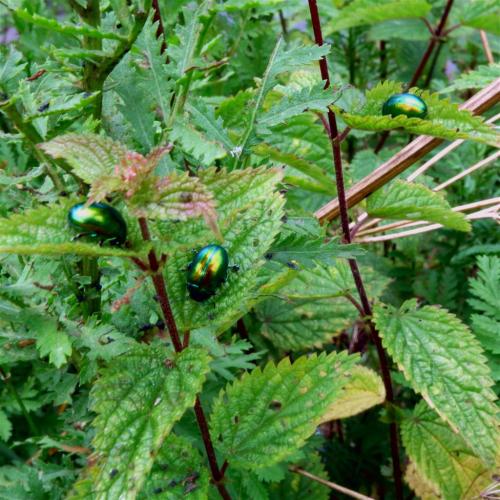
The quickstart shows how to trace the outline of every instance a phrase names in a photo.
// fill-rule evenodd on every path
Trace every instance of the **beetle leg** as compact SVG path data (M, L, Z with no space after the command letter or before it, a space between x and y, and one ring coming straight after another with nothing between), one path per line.
M231 265L230 267L231 271L235 272L239 272L240 268L240 266L235 264L236 265Z
M74 241L86 236L90 236L94 233L84 232L76 235L70 240L73 241Z

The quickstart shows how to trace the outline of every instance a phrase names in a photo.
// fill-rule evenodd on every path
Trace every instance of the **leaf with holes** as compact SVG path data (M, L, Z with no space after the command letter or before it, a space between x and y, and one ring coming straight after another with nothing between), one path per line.
M324 353L301 357L292 364L288 358L283 359L278 365L270 362L263 369L257 368L250 373L245 373L240 380L228 385L214 402L210 423L211 432L218 450L233 466L250 470L272 465L285 459L303 445L306 439L312 435L327 410L340 395L348 375L358 358L343 353Z
M82 483L89 483L93 494L99 494L99 498L106 499L119 498L134 499L148 478L156 457L161 460L163 455L160 451L173 426L193 404L209 370L209 357L204 351L190 347L178 354L173 354L164 348L142 345L113 360L104 371L92 389L91 398L91 408L98 414L93 424L96 430L93 445L96 451L97 463L88 470L89 477L82 479Z
M463 213L453 211L442 193L435 192L423 185L408 182L401 180L397 180L384 188L376 192L368 198L367 211L370 216L398 220L428 221L437 223L449 228L467 232L472 228Z
M457 317L438 307L428 306L418 309L415 299L404 303L399 310L391 306L376 305L374 309L374 320L382 338L383 344L415 391L421 394L431 407L459 433L474 452L486 463L493 463L498 449L499 436L498 431L497 409L494 403L495 395L491 389L493 383L480 344L467 328Z
M188 496L190 500L206 500L208 493L210 477L203 458L194 444L184 437L170 434L164 443L156 457L155 462L138 497L139 500L148 500L152 498L174 499Z
M403 444L416 469L428 483L438 488L444 500L449 500L477 498L480 493L491 481L491 475L496 471L485 466L480 459L471 452L462 438L451 430L425 402L421 401L415 408L411 416L404 420L401 428Z

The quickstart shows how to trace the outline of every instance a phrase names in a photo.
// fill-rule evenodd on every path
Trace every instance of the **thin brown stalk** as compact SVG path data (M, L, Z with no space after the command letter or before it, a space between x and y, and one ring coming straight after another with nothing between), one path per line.
M326 486L334 490L344 494L352 498L360 500L375 500L371 497L369 497L350 489L319 477L308 472L296 466L291 466L289 469L290 471L301 475L310 479Z
M467 176L475 171L484 167L493 162L500 157L500 150L495 152L495 153L480 161L470 167L444 182L433 188L433 191L439 191L445 188L459 180Z
M388 241L395 239L403 238L436 230L444 226L440 224L430 224L425 226L397 233L393 233L386 235L371 237L366 237L356 240L361 243L372 243ZM498 219L498 211L500 207L500 204L493 207L469 214L465 215L467 220L491 219Z
M350 242L349 219L347 209L340 145L339 136L335 114L330 108L327 115L330 132L329 136L331 141L337 189L342 230L345 244ZM389 364L378 333L372 322L368 321L371 335L377 351L383 380L386 391L386 397L388 402L394 401ZM403 493L397 428L395 423L390 423L391 454L393 465L393 474L395 483L396 497L399 500L403 498ZM372 317L371 307L357 263L355 259L349 259L349 265L360 299L363 312L365 317ZM322 28L316 0L308 0L315 41L318 46L323 46ZM327 61L324 56L319 62L321 76L325 83L325 88L330 88L330 79Z
M494 63L494 59L493 56L488 40L486 33L484 30L480 30L480 35L484 51L489 64L490 64Z
M346 194L346 201L348 208L354 206L408 168L442 143L442 139L426 136L420 136L409 144L399 152L349 189ZM480 114L489 109L500 101L500 78L499 78L473 96L459 107L461 109L468 110L476 114ZM319 221L323 223L334 219L340 215L340 201L338 198L331 201L319 209L315 214Z

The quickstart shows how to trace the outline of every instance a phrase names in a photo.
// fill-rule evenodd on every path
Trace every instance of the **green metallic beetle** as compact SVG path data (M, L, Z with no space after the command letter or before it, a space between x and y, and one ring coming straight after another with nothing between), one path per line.
M410 118L418 118L422 119L426 117L427 113L427 106L423 99L416 95L409 93L400 93L392 96L383 104L382 111L382 115L389 115L393 117L404 115Z
M78 203L70 208L68 215L68 220L71 227L81 232L72 239L77 239L86 236L97 240L101 243L108 242L114 245L122 245L126 242L127 236L127 228L125 220L118 210L111 206L105 203L93 203L87 207L84 203Z
M239 266L229 266L229 257L225 248L216 244L209 244L197 252L187 269L187 287L190 297L197 302L204 302L214 295L219 287L227 280L228 269L238 271Z

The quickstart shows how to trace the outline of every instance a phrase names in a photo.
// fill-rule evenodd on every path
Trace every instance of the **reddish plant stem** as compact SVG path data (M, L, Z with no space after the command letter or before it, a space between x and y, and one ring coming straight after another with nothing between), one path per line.
M199 397L197 397L194 408L196 417L202 436L213 480L221 496L225 500L231 500L230 496L222 482L223 478L223 474L221 470L219 470L215 453L211 439L208 426Z
M165 36L164 28L160 9L158 0L152 0L152 7L154 11L153 22L158 22L158 26L156 36L158 39L162 35L162 40L161 53L163 54L167 47Z
M180 337L168 297L165 283L158 259L154 250L152 248L148 255L149 269L152 273L152 279L163 314L176 352L179 353L189 346L189 331L185 334L183 343L181 343ZM226 500L230 500L231 498L222 482L223 476L218 466L216 457L209 431L205 415L198 396L197 395L195 403L194 410L205 448L213 480L222 498ZM139 218L139 225L143 239L148 242L152 241L151 236L147 222L145 218Z
M442 35L453 4L454 0L448 0L439 22L437 28L431 32L431 36L427 48L422 57L410 81L407 85L408 89L416 85L421 76L430 57L437 43ZM375 153L378 153L383 147L388 137L390 132L388 131L383 133L378 142L375 149Z
M331 133L330 134L335 171L340 212L341 224L345 243L351 242L343 173L340 145L338 138L338 129L335 114L329 109L328 114L328 120ZM369 321L371 335L378 354L382 376L386 392L386 400L392 404L394 398L388 360L377 331L373 323ZM393 471L397 500L403 500L403 493L397 428L395 423L390 423L391 452L393 465ZM349 263L353 277L360 299L363 312L365 317L372 317L372 311L356 260L349 258ZM316 0L308 0L315 41L318 46L323 45L322 29ZM327 61L324 56L320 61L320 70L322 78L325 82L325 88L330 87L330 81Z

